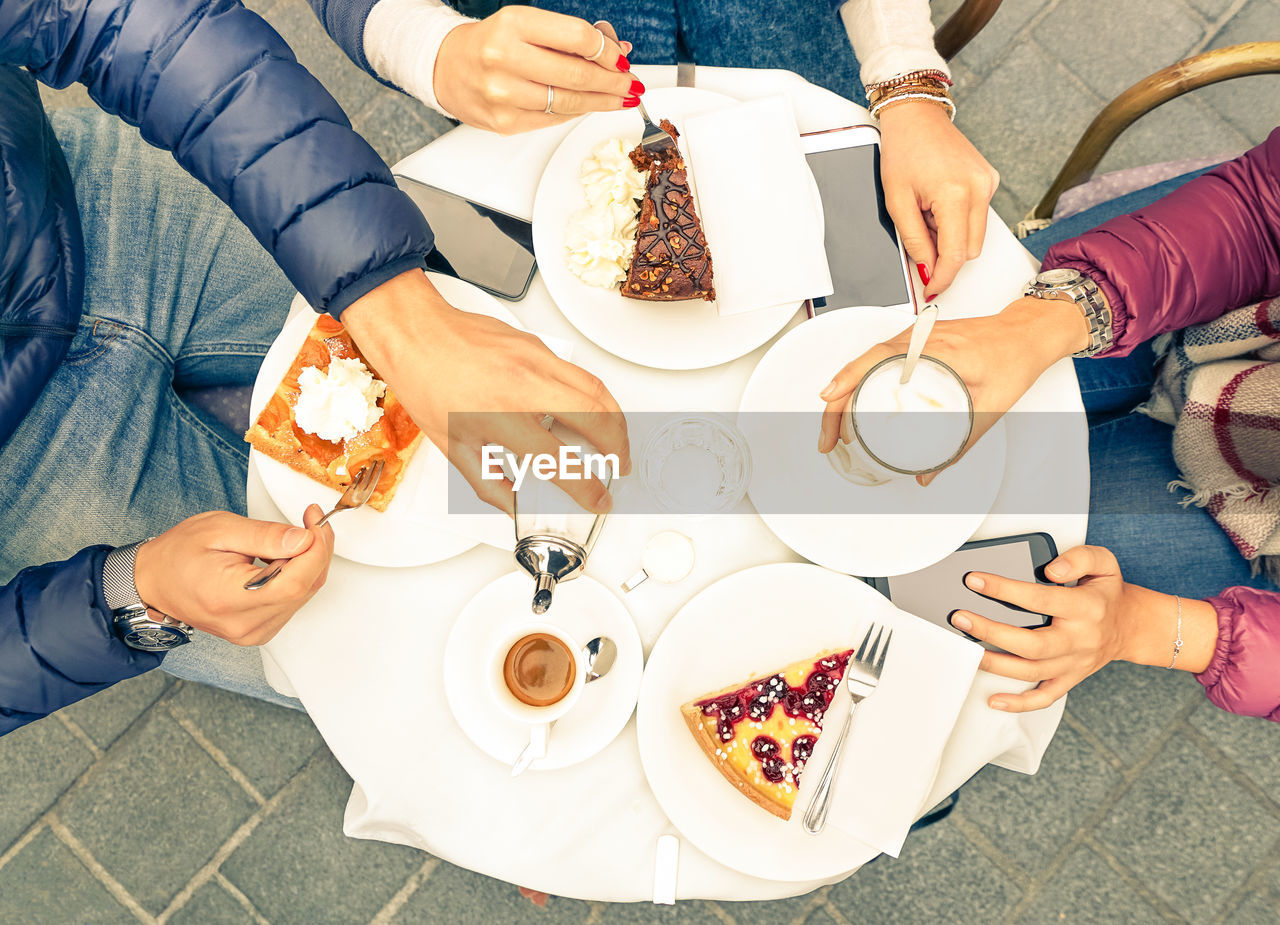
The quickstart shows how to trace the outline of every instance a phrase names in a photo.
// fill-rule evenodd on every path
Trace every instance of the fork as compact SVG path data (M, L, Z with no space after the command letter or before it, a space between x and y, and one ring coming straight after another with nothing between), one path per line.
M646 110L642 99L639 99L637 106L638 111L645 123L641 143L642 148L650 155L654 155L669 146L675 144L675 140L669 133L653 122Z
M885 637L885 627L872 624L852 659L848 662L843 682L851 695L851 702L827 764L823 770L803 818L803 828L808 834L818 835L825 826L833 791L833 784L838 770L854 707L873 693L878 684L893 631L889 630Z
M384 460L380 458L362 467L333 508L320 519L314 526L321 526L331 517L338 512L359 507L367 502L376 488L384 467ZM286 562L290 561L289 556L273 560L242 586L247 590L257 590L266 586L279 573Z

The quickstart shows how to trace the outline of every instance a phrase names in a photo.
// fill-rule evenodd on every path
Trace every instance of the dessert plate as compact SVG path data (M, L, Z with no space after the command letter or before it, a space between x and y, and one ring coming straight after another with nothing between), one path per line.
M752 477L748 493L759 515L779 539L803 557L834 570L860 576L891 576L911 572L938 562L969 539L988 515L1002 483L1006 457L1005 423L1001 419L959 462L941 472L927 488L906 477L868 488L845 480L816 448L823 403L818 394L840 368L876 344L909 327L913 316L891 308L857 307L824 314L797 326L771 347L754 370L743 395L738 420L752 453Z
M577 704L552 726L546 757L532 763L529 770L552 770L576 764L598 754L623 730L634 708L643 670L643 649L632 618L622 602L601 584L584 575L556 587L554 603L545 616L536 617L529 611L534 581L523 571L508 574L488 585L465 606L452 629L444 650L444 678L446 695L452 714L466 736L482 751L506 765L512 765L529 742L528 727L509 717L495 704L486 679L495 646L524 623L542 622L557 626L582 646L594 636L608 636L619 650L614 666L601 678L584 686Z
M709 691L756 677L824 650L857 646L857 632L871 621L893 623L901 614L889 601L860 580L807 564L781 563L742 570L712 585L690 600L671 620L651 652L642 682L637 715L638 742L645 775L666 816L697 848L721 863L752 876L773 880L810 882L839 876L874 858L880 851L830 825L817 837L803 831L802 819L808 796L805 778L790 820L785 821L754 805L725 780L690 733L679 710L682 704Z
M403 480L385 513L365 507L341 513L335 520L335 554L365 564L393 567L413 567L445 560L473 548L481 541L477 536L451 531L447 512L447 485L449 464L438 448L424 437L410 461ZM314 502L329 511L340 497L338 492L253 449L251 455L271 499L290 522L301 526L303 512ZM254 421L284 376L315 321L315 315L309 310L289 319L262 362L252 393L249 418ZM521 329L518 320L494 298L467 283L430 272L430 280L450 303L461 310L488 315ZM504 536L512 532L508 522L500 532Z
M538 186L533 215L533 239L539 270L553 300L568 320L593 343L623 359L653 368L679 370L716 366L751 352L779 332L801 307L799 302L722 317L713 303L700 300L649 302L623 298L617 290L588 286L569 270L565 257L564 237L569 217L584 205L578 170L598 143L617 136L639 143L643 122L634 110L589 114L569 133L550 159ZM696 88L661 88L648 91L644 102L654 118L669 118L679 127L681 119L736 103L732 98ZM690 169L696 191L696 164ZM708 242L714 259L715 241Z

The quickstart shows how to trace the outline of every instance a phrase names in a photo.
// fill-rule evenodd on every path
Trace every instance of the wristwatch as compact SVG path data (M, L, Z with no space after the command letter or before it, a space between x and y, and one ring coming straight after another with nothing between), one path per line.
M138 593L134 580L134 566L137 552L143 542L113 549L107 556L103 568L103 591L106 602L111 611L113 632L129 647L145 651L166 651L189 642L195 631L192 627L168 615L159 614L164 619L157 621Z
M1073 356L1080 357L1091 357L1109 348L1113 342L1112 314L1098 285L1091 279L1073 268L1058 268L1041 272L1028 285L1022 295L1045 299L1053 299L1074 302L1082 313L1089 329L1090 345Z

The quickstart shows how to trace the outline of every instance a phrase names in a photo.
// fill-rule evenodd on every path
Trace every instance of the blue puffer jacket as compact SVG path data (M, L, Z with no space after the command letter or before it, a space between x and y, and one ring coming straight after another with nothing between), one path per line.
M82 81L97 104L139 127L147 142L172 151L177 161L231 207L314 307L338 316L347 305L387 279L422 264L432 244L431 232L413 203L396 189L387 166L352 129L337 103L295 59L286 44L262 19L232 0L0 0L0 446L8 440L63 357L81 312L83 248L70 176L42 110L31 75L56 88ZM107 547L93 547L63 562L28 568L0 590L0 734L158 663L158 658L125 648L111 636L99 575Z

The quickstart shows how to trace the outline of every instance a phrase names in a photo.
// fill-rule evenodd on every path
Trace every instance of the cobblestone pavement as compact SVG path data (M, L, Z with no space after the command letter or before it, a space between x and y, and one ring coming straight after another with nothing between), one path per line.
M789 901L749 904L689 902L672 909L553 900L545 911L533 908L507 884L473 874L411 849L345 839L340 824L350 782L305 716L154 673L119 686L0 740L0 922L567 922L810 923L958 921L1280 922L1280 725L1225 715L1205 701L1188 675L1116 665L1093 677L1071 695L1061 729L1034 778L988 768L965 786L960 806L950 819L911 837L901 859L876 861L844 882ZM1017 221L1037 199L1094 113L1126 85L1159 67L1206 48L1261 38L1280 39L1280 0L1007 0L985 32L961 55L956 68L962 127L1003 175L995 206L1006 221ZM1210 87L1142 119L1117 145L1103 169L1246 149L1280 120L1280 77L1267 76ZM288 39L302 61L323 79L379 153L392 162L447 128L447 122L360 74L329 42L302 0L252 2ZM79 88L49 95L51 106L87 103Z

